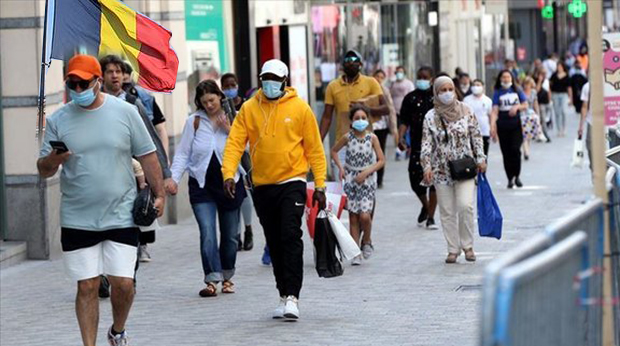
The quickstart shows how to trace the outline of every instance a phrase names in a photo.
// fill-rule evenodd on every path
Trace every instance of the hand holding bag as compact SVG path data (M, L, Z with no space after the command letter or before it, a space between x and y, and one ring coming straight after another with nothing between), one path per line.
M503 217L496 201L494 197L489 183L484 173L480 173L478 177L477 204L478 210L478 224L480 237L493 237L497 239L501 239L503 221Z
M154 201L155 199L151 190L149 186L147 186L140 191L133 205L132 214L134 222L137 226L150 226L157 219L158 211L154 206Z

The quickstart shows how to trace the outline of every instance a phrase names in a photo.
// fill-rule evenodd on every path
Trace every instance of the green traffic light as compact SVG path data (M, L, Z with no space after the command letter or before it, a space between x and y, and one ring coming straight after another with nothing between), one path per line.
M541 10L541 14L543 18L548 19L552 19L554 16L554 11L552 6L550 5L545 5Z

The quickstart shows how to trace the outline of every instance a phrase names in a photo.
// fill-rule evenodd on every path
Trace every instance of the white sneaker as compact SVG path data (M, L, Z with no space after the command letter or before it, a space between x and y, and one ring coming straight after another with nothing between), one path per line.
M147 245L140 245L140 251L139 261L142 262L149 262L151 261L151 257L150 254L147 249Z
M354 257L351 263L351 265L356 266L357 266L361 265L362 259L362 255L357 255L359 256Z
M362 254L364 259L368 259L371 257L374 250L374 246L373 248L372 244L364 244L362 247Z
M108 332L107 338L110 346L128 346L128 339L126 331L124 331L121 333L116 335L112 334L112 328L111 326Z
M273 310L272 317L274 319L280 319L284 318L284 315L286 303L286 297L282 296L279 301L278 305L274 311Z
M299 319L298 299L291 295L287 297L286 298L285 303L284 312L283 316L288 319Z

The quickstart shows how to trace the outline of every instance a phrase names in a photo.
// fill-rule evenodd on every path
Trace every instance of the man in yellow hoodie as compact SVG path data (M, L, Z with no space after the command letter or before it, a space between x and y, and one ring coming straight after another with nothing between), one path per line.
M273 314L273 318L299 319L298 299L303 277L303 246L301 225L306 197L306 178L309 168L312 168L316 186L312 203L318 203L320 209L325 209L326 198L324 192L326 173L326 160L316 118L308 104L298 96L295 89L285 86L288 75L288 68L282 61L274 59L265 62L260 73L261 88L256 95L244 103L233 123L225 149L222 170L224 181L224 188L229 197L233 197L235 193L235 183L233 178L246 145L249 140L252 165L251 176L254 184L253 197L256 211L264 230L272 261L276 284L280 297L280 302Z

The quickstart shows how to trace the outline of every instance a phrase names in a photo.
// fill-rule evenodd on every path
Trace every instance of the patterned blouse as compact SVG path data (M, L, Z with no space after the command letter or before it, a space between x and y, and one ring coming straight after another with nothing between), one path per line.
M485 163L486 159L483 149L483 143L478 122L475 115L468 106L469 111L467 115L455 122L441 121L433 109L428 112L425 117L423 127L423 134L421 156L421 164L424 171L433 170L433 181L431 185L453 185L454 182L451 177L448 162L452 160L460 159L466 156L474 157L477 164ZM443 124L445 124L449 138L446 142L446 138ZM423 181L422 185L426 185Z

